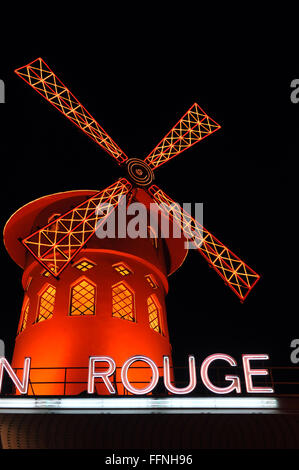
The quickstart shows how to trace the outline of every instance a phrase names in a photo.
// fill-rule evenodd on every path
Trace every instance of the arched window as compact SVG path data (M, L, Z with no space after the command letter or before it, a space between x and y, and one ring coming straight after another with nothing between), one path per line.
M125 283L121 282L112 287L112 316L114 317L131 321L135 321L135 310L134 293Z
M25 297L22 310L21 317L18 330L18 333L21 333L26 327L28 318L29 308L29 299L26 299Z
M153 246L156 248L158 247L158 240L157 235L153 227L149 226L147 227L148 237L149 238Z
M159 333L162 334L161 315L161 308L155 296L153 295L152 295L148 297L147 301L149 318L149 322L150 328Z
M56 292L56 288L51 285L47 285L40 295L39 300L38 310L38 314L36 322L39 322L52 318L54 309L55 298Z
M95 299L96 289L94 285L87 279L83 278L74 285L71 290L70 315L74 316L95 315Z

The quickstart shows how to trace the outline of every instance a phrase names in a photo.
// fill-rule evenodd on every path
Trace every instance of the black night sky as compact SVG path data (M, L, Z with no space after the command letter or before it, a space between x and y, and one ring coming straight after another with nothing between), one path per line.
M230 354L240 361L242 353L269 353L271 365L290 366L290 341L299 337L297 300L298 283L295 275L297 263L297 210L294 168L296 157L295 130L299 120L299 106L290 102L290 82L299 75L278 58L273 60L261 50L248 49L243 56L226 46L213 53L213 58L207 53L171 49L170 37L163 44L150 42L143 45L124 37L113 44L80 48L71 40L64 42L64 47L22 44L12 48L1 61L1 75L6 87L6 103L0 105L2 182L1 227L21 205L49 193L75 189L102 189L112 183L121 173L115 161L20 79L13 70L41 56L129 157L145 157L195 101L221 125L222 129L156 170L156 183L178 202L204 202L204 226L263 277L243 305L196 251L191 250L183 266L169 278L170 290L167 299L168 320L175 363L184 365L187 354L194 353L200 363L209 354L219 352ZM0 338L5 339L7 358L11 357L23 295L21 280L22 270L8 257L2 242L0 251L2 280Z

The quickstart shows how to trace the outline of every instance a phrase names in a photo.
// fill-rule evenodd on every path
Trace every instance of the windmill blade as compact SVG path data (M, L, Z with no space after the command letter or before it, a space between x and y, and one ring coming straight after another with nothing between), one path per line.
M144 161L154 170L160 166L211 134L222 127L212 119L195 103L185 114L161 141L145 159Z
M185 211L157 186L153 184L148 190L156 202L166 214L180 226L186 238L193 241L198 250L208 262L224 280L225 282L241 300L244 300L257 282L260 276L247 265L237 256L208 231L189 214Z
M49 271L54 277L58 277L76 255L83 247L95 232L106 220L131 189L132 185L125 178L121 178L109 187L97 193L93 196L79 205L22 240L24 245L38 261L41 265Z
M15 73L19 76L58 110L98 144L121 165L125 162L128 158L120 148L116 144L105 131L81 104L69 90L58 78L48 66L43 59L39 58L30 63L15 70Z

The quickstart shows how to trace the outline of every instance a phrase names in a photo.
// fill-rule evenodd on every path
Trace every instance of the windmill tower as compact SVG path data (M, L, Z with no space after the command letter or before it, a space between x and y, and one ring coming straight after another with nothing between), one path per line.
M31 379L34 389L28 392L40 395L78 394L86 389L88 358L95 355L111 356L119 366L130 356L140 354L150 357L161 368L164 355L171 356L164 297L168 290L167 277L182 264L186 256L185 239L192 240L198 250L239 298L242 302L259 279L258 275L154 184L154 170L221 127L195 103L144 160L133 158L129 159L57 77L41 58L15 71L18 75L98 144L126 170L126 175L102 191L72 191L45 196L22 207L9 219L4 232L5 245L10 256L24 269L23 282L25 293L12 364L14 368L22 368L25 355L31 357ZM99 239L95 232L107 222L112 215L120 211L125 199L130 202L140 202L149 210L152 203L158 204L164 216L180 227L185 237L161 239L148 225L146 238L133 239L129 237L110 239ZM150 377L150 370L135 369L130 377L131 383L146 382ZM119 374L118 370L112 379L119 394L124 391L118 388ZM99 384L96 393L108 393L104 386Z

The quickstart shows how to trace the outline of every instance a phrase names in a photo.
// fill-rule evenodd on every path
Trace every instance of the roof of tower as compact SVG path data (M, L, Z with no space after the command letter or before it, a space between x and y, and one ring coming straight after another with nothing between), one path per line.
M77 201L78 205L85 198L91 197L99 191L93 190L75 190L73 191L59 192L36 199L23 206L12 215L7 222L4 228L4 245L11 258L23 269L26 262L26 249L20 240L26 237L31 233L37 218L47 207L53 204L68 200L72 200L72 204ZM168 250L169 257L168 276L176 271L183 263L188 252L183 238L167 237L165 240ZM153 202L151 196L142 189L138 189L135 195L135 200L144 203L149 209L149 204Z

